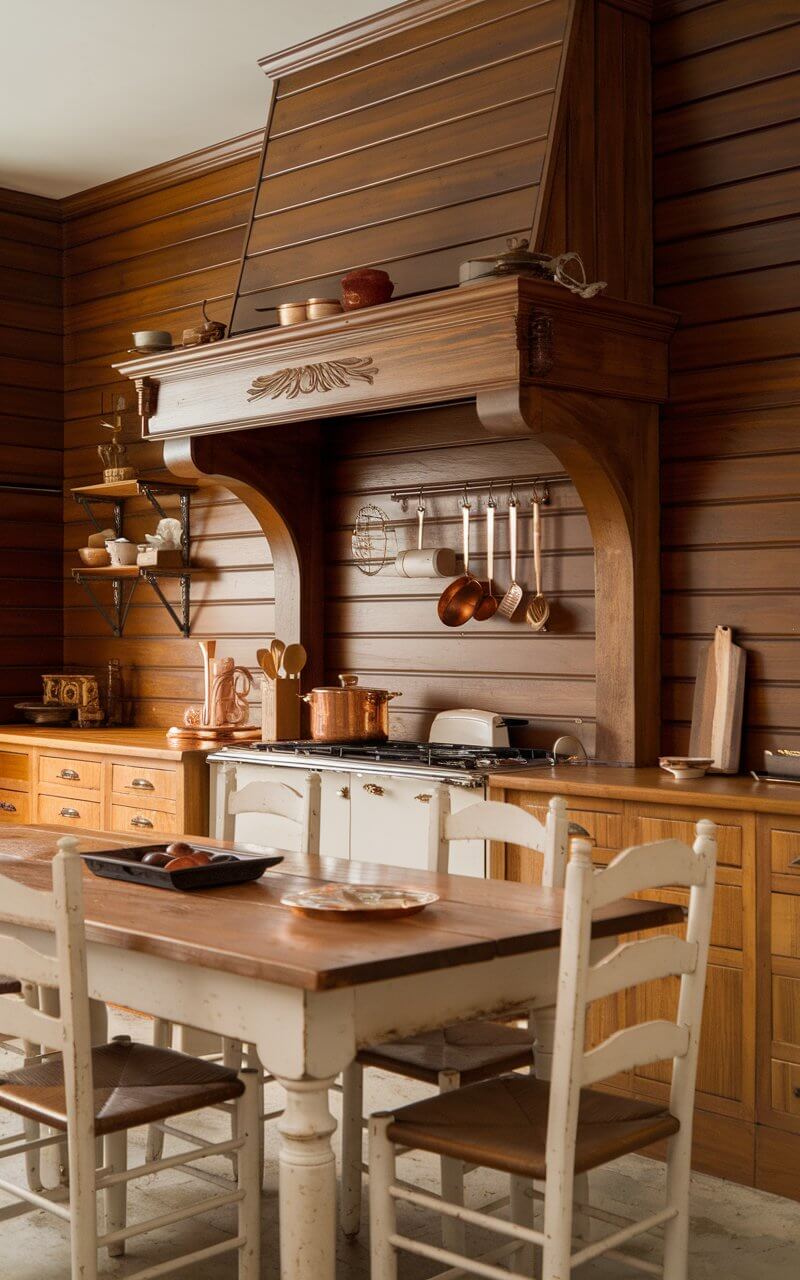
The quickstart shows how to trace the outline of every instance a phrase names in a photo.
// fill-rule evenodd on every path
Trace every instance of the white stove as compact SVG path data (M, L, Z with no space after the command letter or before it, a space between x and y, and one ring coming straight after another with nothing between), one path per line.
M542 749L509 747L506 719L485 711L460 710L442 713L434 719L430 742L390 741L383 743L322 743L309 740L249 743L221 748L208 757L213 771L236 769L235 788L266 778L297 786L297 770L321 773L321 854L392 865L426 868L428 857L428 807L435 785L448 785L453 811L486 796L490 773L552 764L552 754ZM483 840L458 844L450 870L460 874L485 876L487 853ZM235 838L249 843L270 844L269 819L261 815L240 815ZM220 830L212 821L212 831Z

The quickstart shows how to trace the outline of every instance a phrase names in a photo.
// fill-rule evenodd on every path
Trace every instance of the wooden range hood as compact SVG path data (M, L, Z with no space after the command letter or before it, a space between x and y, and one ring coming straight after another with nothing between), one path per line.
M242 332L220 343L126 362L117 367L136 382L144 435L164 441L165 465L183 478L213 477L241 496L260 518L272 550L277 581L276 626L285 639L302 639L313 658L312 680L322 674L321 435L335 432L337 418L460 401L472 402L486 431L501 437L535 435L557 457L573 481L587 512L595 547L597 756L611 761L651 762L657 753L659 728L658 405L667 398L668 342L678 317L649 305L649 254L622 252L627 236L650 237L649 147L643 147L640 113L649 99L644 66L609 130L608 145L616 149L617 168L609 168L595 153L578 153L591 167L570 184L565 154L587 130L595 137L594 84L606 75L601 33L611 25L623 55L650 50L640 2L539 0L524 7L539 21L541 13L563 11L564 27L543 162L527 194L534 204L532 248L580 249L592 277L600 265L620 296L584 300L553 283L511 276L399 298L380 307L291 327ZM410 67L436 24L447 24L464 60L465 22L472 30L505 22L523 6L506 0L413 0L284 58L306 88L341 80L345 94L363 91L364 74L395 38L409 50ZM280 296L323 296L325 261L313 259L318 274L291 288L259 277L248 295L240 290L233 322L280 288ZM249 247L264 240L262 206L277 107L273 105L242 280L248 279ZM388 255L370 259L414 286L424 254L414 252L395 271ZM609 192L638 181L636 217ZM450 263L452 246L426 255ZM472 256L475 246L454 246L461 257ZM507 224L493 243L503 249ZM592 237L577 238L589 219ZM277 104L283 82L276 71ZM575 205L576 188L587 202Z

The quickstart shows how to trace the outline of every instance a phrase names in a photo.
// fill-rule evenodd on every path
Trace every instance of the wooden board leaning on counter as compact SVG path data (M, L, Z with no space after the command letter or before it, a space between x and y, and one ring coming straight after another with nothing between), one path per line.
M595 843L595 861L603 866L627 845L670 837L689 839L696 820L707 816L720 825L715 913L697 1087L694 1167L800 1200L800 787L759 783L748 777L709 777L680 783L658 769L587 765L492 775L492 797L516 803L540 817L553 794L567 796L570 817L588 829ZM627 1023L665 1016L674 1006L678 987L666 982L656 989L640 988L595 1007L593 1033L596 1039ZM539 880L538 856L511 845L491 848L490 875L526 884ZM667 1097L669 1072L661 1063L613 1082L621 1092L649 1099ZM686 894L666 890L652 897L682 903Z

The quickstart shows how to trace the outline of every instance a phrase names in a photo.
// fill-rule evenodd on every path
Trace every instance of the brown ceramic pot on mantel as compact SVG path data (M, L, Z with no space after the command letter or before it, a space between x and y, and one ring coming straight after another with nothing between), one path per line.
M358 309L388 302L393 294L394 284L387 272L379 269L365 267L353 270L343 277L341 282L343 306L346 311Z

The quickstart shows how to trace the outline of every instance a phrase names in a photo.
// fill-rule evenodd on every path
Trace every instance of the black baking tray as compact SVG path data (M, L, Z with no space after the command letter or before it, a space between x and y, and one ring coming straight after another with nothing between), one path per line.
M267 869L283 862L283 854L242 854L191 843L195 852L204 852L214 855L225 854L228 860L197 867L186 868L171 872L164 868L141 863L142 857L151 852L165 852L168 844L156 844L124 848L120 847L82 855L87 866L96 876L162 889L185 892L242 884L260 878Z

